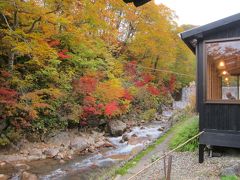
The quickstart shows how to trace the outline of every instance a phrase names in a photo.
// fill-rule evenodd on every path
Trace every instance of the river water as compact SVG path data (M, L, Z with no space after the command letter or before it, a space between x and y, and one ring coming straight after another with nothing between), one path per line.
M99 179L100 176L110 171L112 167L124 161L128 160L134 156L146 147L151 143L161 136L162 132L158 129L162 127L160 121L156 121L140 127L133 127L130 132L126 132L125 135L130 139L124 142L120 140L122 140L122 136L116 137L108 137L109 142L110 142L116 147L106 148L102 149L98 152L87 155L78 156L74 156L72 160L65 161L63 164L56 160L49 159L34 161L27 163L28 168L28 172L35 174L42 180L60 180L65 179L69 180L90 179ZM7 169L13 174L11 179L15 180L20 179L21 170L12 169L14 170Z

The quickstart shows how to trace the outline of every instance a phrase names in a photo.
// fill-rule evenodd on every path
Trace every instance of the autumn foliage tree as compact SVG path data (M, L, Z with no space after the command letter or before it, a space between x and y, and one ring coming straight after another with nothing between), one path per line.
M123 1L109 0L100 0L96 1L82 0L30 0L26 1L18 0L6 0L0 2L0 122L1 126L0 133L5 134L10 131L20 131L27 136L40 135L45 135L56 129L63 129L73 125L77 125L81 122L88 124L89 119L98 120L103 118L110 120L131 112L139 111L143 112L150 109L156 109L160 103L164 103L164 99L193 79L182 77L169 73L165 73L159 70L181 71L181 73L193 74L194 68L186 68L189 64L193 67L192 57L189 51L179 39L177 33L183 29L174 22L175 15L173 11L163 5L158 6L151 2L141 7L137 8L130 4L126 5Z

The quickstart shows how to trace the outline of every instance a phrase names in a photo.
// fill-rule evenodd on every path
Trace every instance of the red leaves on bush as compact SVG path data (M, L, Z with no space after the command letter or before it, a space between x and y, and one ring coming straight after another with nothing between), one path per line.
M11 75L11 73L7 71L3 70L0 71L2 77L7 78L9 78Z
M173 74L170 78L169 83L169 89L170 93L173 93L175 89L176 79L176 78Z
M49 41L48 43L50 47L54 47L60 45L61 44L59 40L51 40L53 41Z
M105 115L110 116L114 115L114 113L116 113L119 109L117 102L113 101L113 102L108 103L105 108Z
M84 76L79 79L74 81L73 83L74 91L85 95L90 94L96 89L97 83L98 82L95 78L87 76Z
M147 91L153 95L157 95L156 96L160 94L160 91L155 87L151 85L150 84L147 88Z
M83 106L83 112L82 117L87 118L88 116L95 115L101 115L102 113L103 107L98 105L94 105L92 106Z
M103 109L104 107L105 106L101 103L97 105L98 110L99 109Z
M123 98L130 101L133 100L133 96L130 94L128 90L125 90L124 93Z
M96 108L91 106L85 106L84 105L83 110L86 115L93 114L94 115L96 111Z
M61 59L67 59L71 58L71 56L65 53L69 52L67 51L69 50L65 49L59 52L58 53L58 57Z
M153 76L151 74L147 73L143 73L141 77L142 80L139 80L135 82L135 86L139 87L143 87L144 86L153 80Z
M168 92L168 88L164 86L161 86L161 93L162 95L166 95Z
M132 75L136 75L137 71L137 61L131 61L127 63L125 67L125 69L128 74L134 76Z
M153 80L153 76L151 74L147 73L143 73L142 76L143 82L146 84Z
M15 90L4 88L0 88L0 103L8 104L12 104L16 102L16 100L17 92Z
M135 86L140 87L142 87L146 84L142 81L136 81L135 84Z
M93 97L91 96L85 96L83 101L84 105L94 105L96 101L97 100Z
M103 104L99 103L101 104L96 104L96 99L94 97L90 96L85 96L83 102L84 103L83 110L83 115L81 116L86 117L87 117L91 115L101 115L104 107Z

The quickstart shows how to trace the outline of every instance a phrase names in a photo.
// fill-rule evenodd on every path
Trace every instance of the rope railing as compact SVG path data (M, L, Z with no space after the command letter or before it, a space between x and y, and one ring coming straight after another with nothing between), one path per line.
M153 162L147 166L136 173L127 180L131 180L132 179L143 172L147 169L154 165L155 164L159 161L161 160L172 153L178 149L182 147L199 136L205 132L203 131L200 132L196 135L189 139L183 143L179 145L175 148L172 150L166 153L162 156L157 159L155 159L157 160Z

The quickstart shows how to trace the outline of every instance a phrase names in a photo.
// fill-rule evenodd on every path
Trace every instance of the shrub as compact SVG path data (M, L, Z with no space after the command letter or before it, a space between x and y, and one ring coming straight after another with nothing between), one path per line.
M195 116L186 121L186 124L184 125L179 129L177 131L173 138L170 140L170 144L169 145L170 149L174 149L175 148L181 144L185 142L189 139L198 134L199 130L198 122L198 118L199 117ZM195 151L198 147L198 138L197 138L193 140L189 142L189 143L182 147L177 150L178 151L184 152L185 151Z
M140 115L140 118L146 121L152 120L155 116L156 110L157 109L150 109L144 112Z
M1 134L0 139L0 148L1 146L5 146L11 143L10 142L9 140L5 135Z

